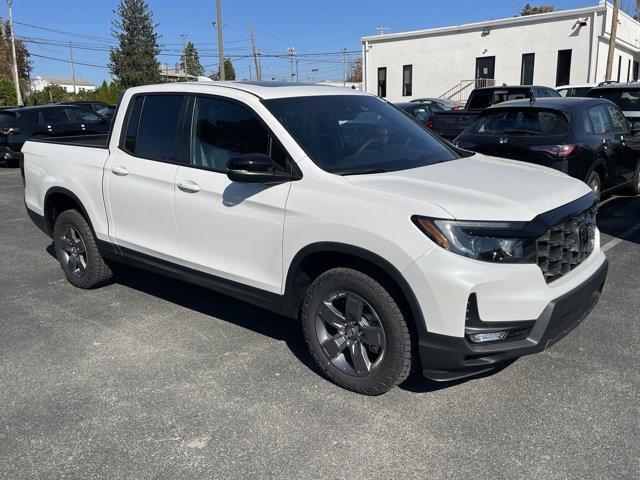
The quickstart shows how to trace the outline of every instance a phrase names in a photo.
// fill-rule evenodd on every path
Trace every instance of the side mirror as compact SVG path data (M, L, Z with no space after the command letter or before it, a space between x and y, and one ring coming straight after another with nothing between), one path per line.
M640 133L640 121L635 121L631 123L631 127L632 133Z
M292 175L282 172L275 171L275 166L273 161L268 155L257 153L245 154L236 156L229 159L227 165L227 175L229 179L235 182L250 183L261 183L265 184L272 183L280 183L289 181L293 179Z

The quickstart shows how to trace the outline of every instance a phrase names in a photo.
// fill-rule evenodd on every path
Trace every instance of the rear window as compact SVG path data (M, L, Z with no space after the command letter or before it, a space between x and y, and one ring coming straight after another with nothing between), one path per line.
M481 115L469 128L467 133L474 135L498 136L505 135L538 136L558 136L567 135L569 130L569 124L565 115L558 111L525 108L521 109L515 109L495 110Z
M607 99L615 103L622 111L640 111L640 90L612 89L596 89L589 92L590 97Z
M473 93L469 104L468 109L484 109L490 106L507 101L528 98L530 97L529 90L521 89L501 89L497 90L478 90Z
M12 113L6 112L0 112L0 125L11 125L16 123L16 115Z

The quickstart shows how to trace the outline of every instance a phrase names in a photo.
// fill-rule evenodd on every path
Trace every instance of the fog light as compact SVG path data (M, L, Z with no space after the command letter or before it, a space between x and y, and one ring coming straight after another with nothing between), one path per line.
M499 331L495 332L490 332L471 334L467 337L474 343L483 343L487 342L500 341L505 339L507 335L508 331Z

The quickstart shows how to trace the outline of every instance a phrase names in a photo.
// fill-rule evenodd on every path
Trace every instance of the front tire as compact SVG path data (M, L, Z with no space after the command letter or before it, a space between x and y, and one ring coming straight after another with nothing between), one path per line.
M66 210L57 217L54 228L54 242L55 252L67 279L74 286L85 289L89 289L104 285L112 278L112 271L102 257L98 249L94 235L88 223L82 214L76 210Z
M396 301L382 285L364 273L346 268L334 268L320 275L310 286L304 300L301 320L307 344L314 359L326 377L334 383L349 390L368 395L378 395L389 391L407 378L411 370L412 348L411 339L407 323Z
M631 190L634 195L640 195L640 163L639 163L633 178L631 186Z

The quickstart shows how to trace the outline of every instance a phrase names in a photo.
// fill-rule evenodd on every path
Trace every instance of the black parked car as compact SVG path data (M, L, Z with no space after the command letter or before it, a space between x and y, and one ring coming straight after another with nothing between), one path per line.
M33 136L66 136L82 134L103 134L109 131L109 121L91 110L80 106L51 104L42 106L9 108L0 110L0 159L6 160L11 166L18 166L22 146L26 140Z
M640 83L636 82L630 83L605 83L593 88L588 92L587 96L593 98L603 98L611 101L617 105L630 122L636 121L640 121Z
M95 112L99 112L99 111L109 107L109 105L103 102L99 101L73 101L69 102L64 102L60 105L70 105L83 107L94 111Z
M548 97L557 97L561 96L554 90L544 86L502 86L498 87L486 87L474 89L471 93L464 108L434 113L432 128L438 135L450 141L457 137L467 126L471 124L484 109L506 101L529 98L533 96L537 98Z
M395 104L396 106L412 116L424 125L430 128L432 127L432 120L434 112L445 110L442 107L432 102L405 102Z
M97 111L98 114L106 118L110 121L112 121L115 114L115 109L117 108L113 106L109 106L107 107Z
M525 100L508 101L487 109L453 142L459 147L489 155L509 158L539 164L557 169L586 182L597 196L608 190L626 185L631 186L636 194L640 193L639 163L640 155L640 136L636 136L636 130L640 129L640 124L632 127L615 104L606 99L577 98L544 98L533 101Z

